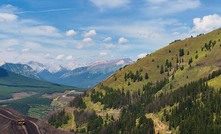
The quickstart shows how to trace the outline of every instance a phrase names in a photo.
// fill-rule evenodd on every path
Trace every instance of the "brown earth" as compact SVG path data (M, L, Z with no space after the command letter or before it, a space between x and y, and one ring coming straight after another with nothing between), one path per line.
M28 117L23 115L19 113L14 110L8 108L2 107L0 107L0 127L1 133L8 134L69 134L69 132L65 132L60 130L58 130L43 122L44 121L40 121L37 119ZM25 124L23 125L19 125L18 122L20 120L24 120L25 122Z

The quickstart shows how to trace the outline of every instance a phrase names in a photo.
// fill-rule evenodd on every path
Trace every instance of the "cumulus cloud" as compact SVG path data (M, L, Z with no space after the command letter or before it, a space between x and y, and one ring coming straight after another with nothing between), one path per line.
M72 37L76 35L78 33L74 30L69 30L67 31L66 32L66 36Z
M86 37L91 37L97 35L96 30L91 30L87 32L83 35Z
M138 59L144 58L147 54L148 53L142 53L138 55L137 56Z
M121 44L129 42L127 41L129 40L123 37L121 37L120 39L119 37L118 43Z
M74 56L70 55L66 57L66 60L72 60L74 58L72 57Z
M65 57L63 56L65 55L61 54L57 56L56 59L59 60L63 59Z
M108 8L108 9L121 7L125 6L130 3L130 0L90 0L94 5L103 10L103 9Z
M91 43L93 40L92 39L88 37L89 38L85 38L84 37L83 42L87 43Z
M221 16L218 15L218 14L215 14L211 15L205 16L202 18L194 18L193 20L194 26L192 30L193 32L200 33L205 33L209 32L213 30L221 27Z
M76 47L77 49L81 49L85 47L93 46L94 44L93 43L93 39L92 39L88 37L86 38L85 38L81 41L83 42L79 42Z
M106 39L105 37L103 41L106 42L111 41L113 39L110 37L106 37Z
M107 56L107 53L105 52L100 52L99 56Z
M0 13L0 22L5 22L14 21L19 17L15 15L14 14L4 13Z

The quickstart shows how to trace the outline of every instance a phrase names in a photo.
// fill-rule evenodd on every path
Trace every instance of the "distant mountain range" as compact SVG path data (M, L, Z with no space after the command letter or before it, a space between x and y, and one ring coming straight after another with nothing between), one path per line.
M76 69L74 63L71 67L70 65L65 67L65 66L50 64L43 64L38 62L32 61L23 64L19 63L13 64L15 63L9 63L1 62L0 66L4 69L15 73L20 75L39 80L43 80L55 83L61 84L78 87L81 88L89 88L94 86L107 78L116 71L120 68L133 62L131 59L126 58L124 59L120 59L105 61L100 61L87 66L77 68Z

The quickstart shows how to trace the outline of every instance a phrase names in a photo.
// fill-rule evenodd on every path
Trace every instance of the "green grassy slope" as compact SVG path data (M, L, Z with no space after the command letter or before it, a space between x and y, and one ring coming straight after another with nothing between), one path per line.
M187 38L181 41L176 42L169 45L153 53L122 69L101 83L105 86L113 87L114 89L121 88L132 90L142 89L142 86L148 82L153 82L157 81L170 77L174 74L175 80L171 81L174 89L179 87L192 81L198 80L198 79L208 75L208 74L217 69L221 66L221 52L220 54L221 48L220 43L221 35L221 28L210 33L193 38ZM144 79L144 80L140 82L134 82L129 80L127 81L124 80L125 73L129 73L131 70L134 74L138 70L143 70L141 73L142 76L145 77L145 73L148 73L149 77L148 81ZM172 67L168 77L168 73L160 74L161 65L165 66L166 60L172 63ZM215 46L209 50L204 49L205 43L209 44L210 41L216 41ZM184 49L185 56L180 57L179 55L179 49ZM184 66L184 70L176 69L176 65L180 66L178 67ZM188 64L190 58L192 58L193 62L190 67ZM176 63L177 58L178 56L178 61L183 60L183 63ZM99 85L95 88L99 90ZM128 82L131 81L129 87ZM196 55L199 57L196 59ZM202 48L204 48L203 50L202 52ZM186 54L189 53L189 55Z

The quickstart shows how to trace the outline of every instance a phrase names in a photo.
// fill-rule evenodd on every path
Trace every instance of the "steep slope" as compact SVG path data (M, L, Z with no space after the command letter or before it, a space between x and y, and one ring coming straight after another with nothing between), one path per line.
M16 64L10 63L6 63L4 64L0 67L4 69L15 73L18 74L31 78L40 80L40 77L39 77L37 72L35 71L29 66L25 64Z
M75 112L76 123L79 124L78 128L72 128L78 131L87 131L93 133L154 133L154 129L156 117L167 125L169 129L166 133L216 133L220 132L221 112L221 108L220 104L221 98L219 89L221 85L216 83L220 81L221 70L219 70L221 67L221 29L218 29L207 34L201 34L196 37L192 37L181 40L177 40L165 47L155 52L154 52L132 64L121 69L106 80L98 85L84 97L80 97L71 102L71 106L79 108ZM81 120L83 115L89 115L90 110L95 112L97 116L96 118L88 118L83 121ZM155 128L155 133L166 131L158 128ZM97 125L96 129L90 128L94 125ZM154 113L154 118L148 116ZM87 125L85 128L85 122Z
M170 78L173 74L176 79L172 81L173 87L175 89L179 87L192 81L198 80L198 79L208 75L211 72L220 68L221 62L221 52L220 54L221 46L220 47L221 30L219 29L205 35L200 35L194 38L187 38L181 41L177 41L151 54L131 65L124 68L113 75L107 80L103 82L103 85L106 85L110 87L117 88L133 89L134 90L138 89L142 89L143 84L148 82L152 82L166 78ZM144 78L146 73L148 74L149 78L147 79L143 79L141 82L134 82L129 78L125 82L125 74L129 74L131 71L135 75L137 70ZM180 57L180 51L184 50L184 55ZM189 63L192 58L191 67ZM163 73L159 72L163 69ZM128 87L128 82L131 84ZM115 81L115 79L116 78L119 80ZM172 65L170 68L170 62Z

